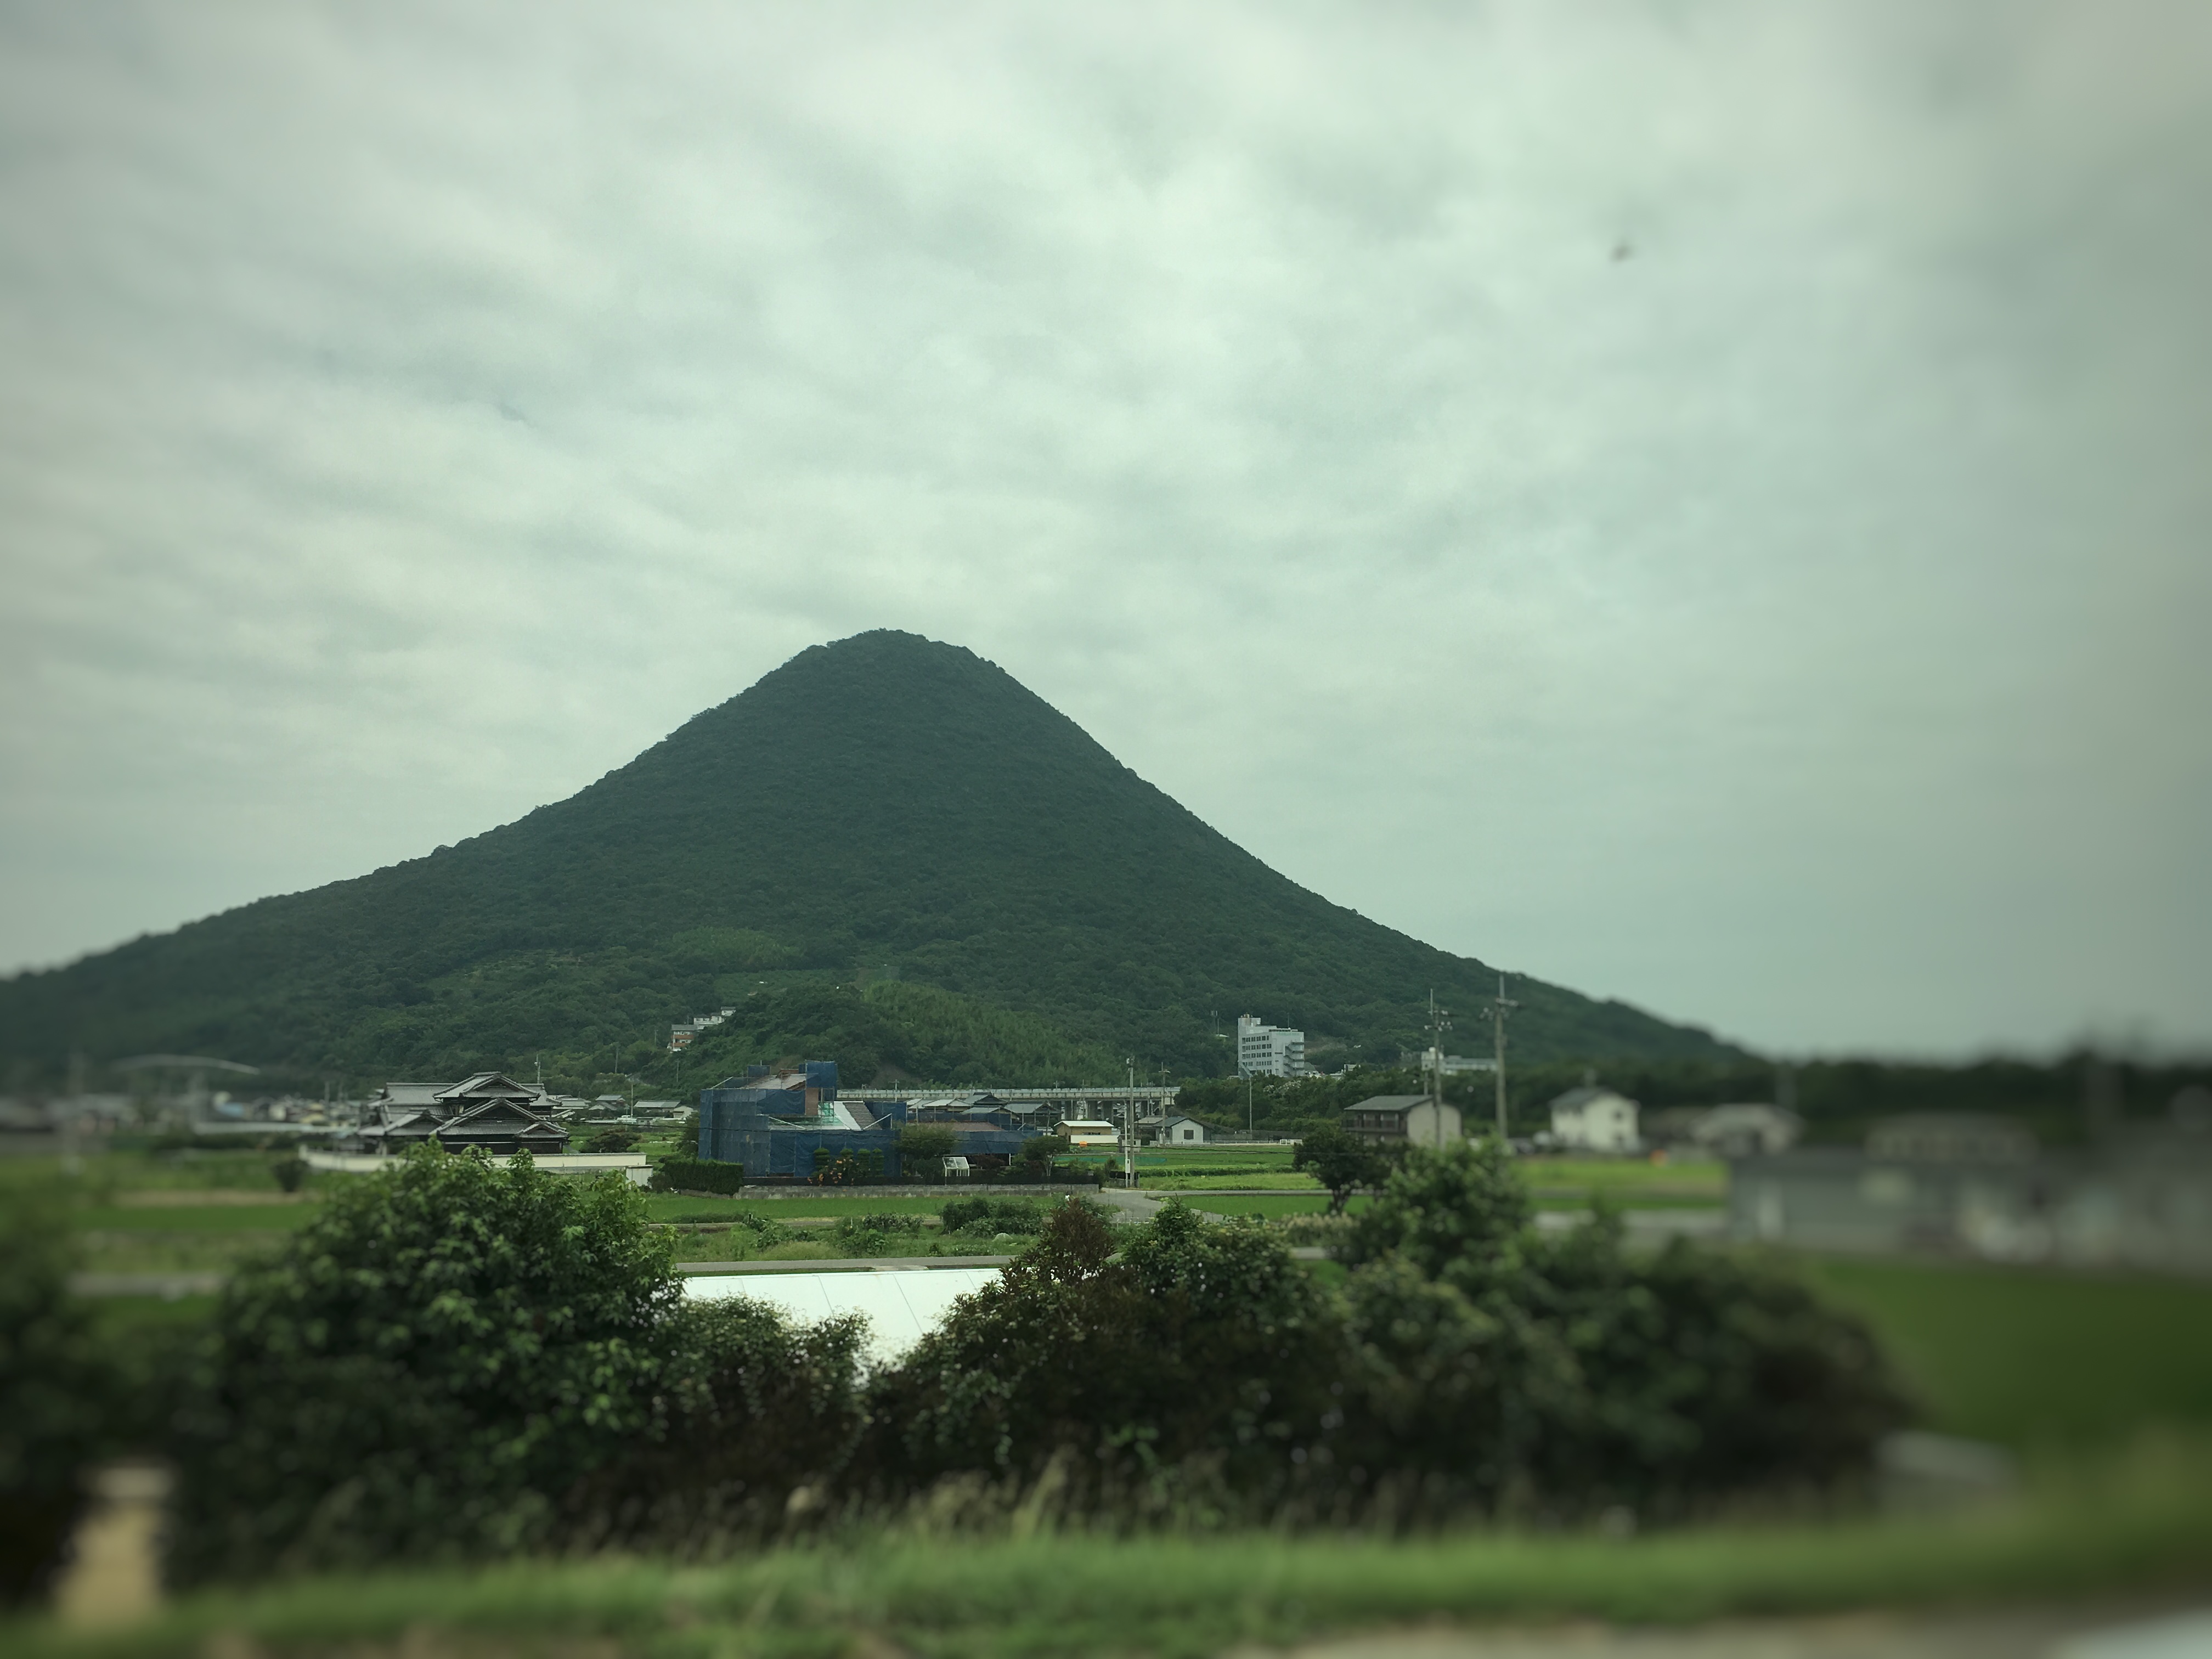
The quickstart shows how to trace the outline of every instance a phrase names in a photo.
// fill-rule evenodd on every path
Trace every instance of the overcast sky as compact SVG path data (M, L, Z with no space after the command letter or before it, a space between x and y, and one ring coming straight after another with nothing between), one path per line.
M410 858L568 794L808 644L887 625L964 644L1006 667L1144 775L1297 881L1431 941L1786 1052L2046 1049L2082 1034L2212 1048L2212 11L2200 3L1466 5L0 5L0 969L52 963L231 905Z

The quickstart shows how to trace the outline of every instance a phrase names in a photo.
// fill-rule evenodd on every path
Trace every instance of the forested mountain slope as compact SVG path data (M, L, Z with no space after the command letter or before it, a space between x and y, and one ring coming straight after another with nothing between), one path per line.
M653 1050L669 1020L795 984L893 976L1040 1017L1076 1044L1195 1074L1234 1068L1222 1030L1244 1011L1376 1055L1415 1042L1428 992L1469 1013L1493 990L1494 972L1369 921L1279 876L1129 770L1056 710L971 652L897 632L877 632L809 649L571 798L433 854L304 893L270 898L70 964L0 982L0 1052L40 1063L158 1049L356 1073L439 1073L548 1051L609 1056L608 1070ZM1516 1044L1528 1057L1701 1056L1732 1053L1706 1033L1519 978Z

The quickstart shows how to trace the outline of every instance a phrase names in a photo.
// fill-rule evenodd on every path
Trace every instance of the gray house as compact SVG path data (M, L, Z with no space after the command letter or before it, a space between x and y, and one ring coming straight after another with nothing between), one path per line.
M1437 1147L1464 1137L1460 1109L1447 1103L1439 1109L1427 1095L1373 1096L1343 1109L1341 1125L1349 1133L1371 1141Z

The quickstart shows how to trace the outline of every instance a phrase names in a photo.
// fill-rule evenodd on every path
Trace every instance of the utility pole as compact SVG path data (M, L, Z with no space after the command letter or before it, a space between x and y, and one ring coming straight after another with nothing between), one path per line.
M1437 1006L1433 988L1430 994L1429 1020L1426 1028L1431 1035L1431 1045L1425 1057L1430 1081L1430 1091L1437 1146L1442 1147L1444 1138L1443 1125L1444 1060L1444 1035L1450 1028L1449 1011Z
M1496 1132L1502 1144L1508 1140L1508 1118L1506 1063L1506 1021L1510 1012L1521 1006L1505 995L1505 975L1501 969L1498 977L1498 990L1492 1008L1495 1058L1495 1089Z
M1136 1086L1134 1081L1133 1056L1124 1059L1127 1068L1127 1089L1124 1106L1124 1188L1133 1188L1136 1185L1135 1166L1136 1127Z

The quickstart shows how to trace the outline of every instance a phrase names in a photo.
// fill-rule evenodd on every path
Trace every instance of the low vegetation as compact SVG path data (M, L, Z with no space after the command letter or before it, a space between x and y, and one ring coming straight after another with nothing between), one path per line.
M15 1593L34 1583L31 1494L48 1492L47 1546L76 1500L71 1471L82 1457L209 1439L210 1401L265 1400L296 1425L311 1392L326 1392L349 1457L273 1460L299 1487L288 1497L185 1446L187 1516L287 1505L313 1543L178 1565L231 1581L384 1561L371 1575L207 1590L100 1648L112 1655L349 1651L477 1652L485 1639L566 1650L830 1652L884 1638L916 1650L1013 1655L1115 1650L1192 1654L1419 1617L1657 1620L2129 1588L2212 1573L2212 1442L2185 1429L2142 1438L2144 1422L2212 1423L2212 1289L1892 1261L1776 1264L1686 1250L1629 1261L1600 1227L1560 1240L1530 1237L1525 1192L1480 1155L1409 1170L1329 1227L1344 1261L1288 1267L1269 1233L1188 1216L1105 1237L1046 1201L983 1194L941 1202L945 1232L1036 1243L1033 1255L898 1368L869 1371L850 1323L795 1328L745 1300L653 1305L657 1218L803 1240L763 1206L640 1195L428 1154L386 1176L337 1184L375 1201L283 1207L314 1224L227 1297L196 1376L126 1370L125 1356L179 1352L206 1316L190 1305L69 1303L64 1217L11 1194L0 1218L0 1382L9 1389L0 1506ZM1856 1520L1848 1497L1866 1435L1899 1406L1865 1332L1879 1332L1935 1426L2007 1440L2028 1455L2028 1498L1942 1522ZM427 1531L378 1540L385 1410L468 1447L513 1446L525 1478L504 1504L431 1506ZM380 1276L367 1283L423 1346L400 1350L453 1400L380 1379L392 1322L315 1323L315 1297L364 1237L414 1252L416 1301ZM491 1241L549 1238L555 1225L588 1255L618 1263L654 1337L629 1345L629 1367L577 1364L622 1324ZM1470 1423L1595 1411L1602 1479L1524 1457L1514 1492L1470 1476ZM1395 1435L1465 1485L1331 1507L1324 1471L1354 1449L1387 1473ZM532 1462L533 1354L557 1376L592 1378L581 1415L562 1419L567 1462ZM892 1245L939 1200L885 1196L844 1218ZM613 1546L698 1565L532 1560L550 1547ZM1693 1371L1719 1379L1718 1425L1668 1392ZM65 1650L55 1633L18 1625L0 1638L27 1654ZM1058 1328L1107 1364L1077 1366L1036 1334ZM1320 1525L1313 1540L1240 1528L1258 1516ZM1837 1321L1800 1288L1806 1280L1867 1322ZM461 1215L459 1243L436 1244L431 1212ZM1155 1353L1168 1384L1110 1355ZM349 1408L358 1386L388 1397L363 1419ZM488 1376L519 1387L503 1396L454 1383ZM1729 1376L1753 1395L1748 1414L1727 1404ZM458 1575L439 1562L500 1559Z
M2212 1564L2212 1442L2166 1437L2094 1470L2051 1470L2025 1502L1945 1518L1776 1526L1760 1519L1638 1535L1486 1530L1429 1538L1286 1537L1275 1534L1113 1537L1042 1526L980 1548L953 1523L920 1516L899 1527L836 1533L703 1565L623 1556L300 1581L195 1595L147 1625L87 1641L46 1627L0 1632L26 1659L190 1659L229 1652L389 1659L457 1659L489 1653L817 1656L903 1651L1001 1659L1109 1652L1189 1659L1407 1623L1508 1621L1518 1626L1592 1618L1648 1627L1735 1617L1824 1613L1876 1605L1893 1613L2200 1586ZM761 1349L791 1367L763 1380L797 1426L819 1415L811 1396L840 1370L835 1333L818 1333L811 1347Z
M1292 1261L1279 1235L1255 1223L1216 1225L1176 1205L1150 1224L1112 1231L1094 1205L970 1196L946 1205L945 1231L1025 1240L1012 1265L896 1364L869 1370L848 1327L793 1329L747 1302L686 1302L672 1270L674 1237L620 1179L584 1181L423 1149L382 1175L334 1188L272 1254L234 1275L163 1447L183 1474L173 1571L182 1582L611 1545L706 1553L807 1525L886 1524L923 1511L1001 1529L1022 1515L1090 1528L1352 1525L1391 1531L1475 1518L1571 1522L1609 1509L1680 1518L1753 1494L1846 1489L1905 1407L1866 1331L1772 1269L1680 1248L1638 1260L1603 1225L1553 1240L1529 1230L1527 1197L1495 1151L1467 1146L1410 1155L1350 1224L1344 1274L1328 1283ZM843 1217L823 1241L841 1252L896 1250L922 1236L923 1217L893 1210ZM790 1231L733 1209L731 1225Z

